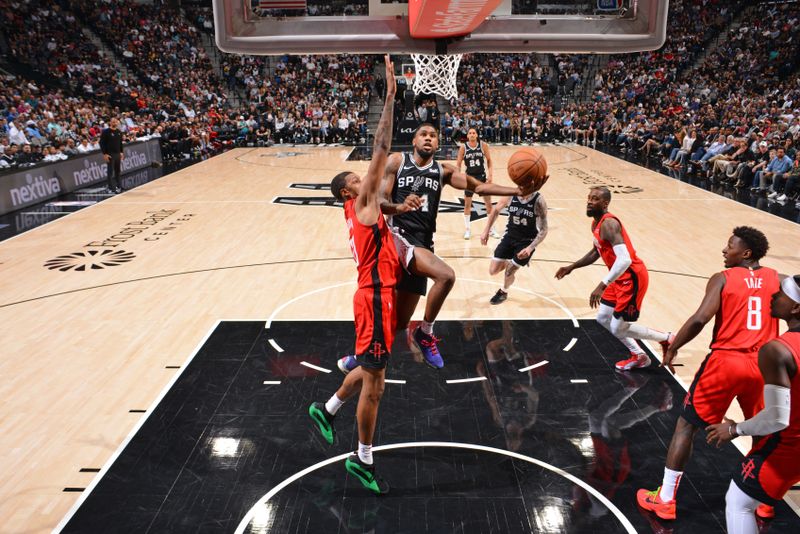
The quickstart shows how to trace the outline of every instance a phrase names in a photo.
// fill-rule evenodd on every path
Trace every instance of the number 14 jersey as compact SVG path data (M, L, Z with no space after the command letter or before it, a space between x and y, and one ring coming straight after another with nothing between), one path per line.
M763 344L778 336L779 321L770 315L770 297L779 289L780 283L778 273L773 269L765 267L750 269L743 267L734 267L721 272L725 277L725 285L721 292L721 302L715 320L711 349L722 349L749 352L757 351Z

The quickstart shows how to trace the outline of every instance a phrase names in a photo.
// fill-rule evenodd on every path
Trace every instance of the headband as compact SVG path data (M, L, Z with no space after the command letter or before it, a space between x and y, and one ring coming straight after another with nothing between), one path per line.
M791 299L796 303L800 304L800 286L797 281L793 277L789 276L781 282L781 290Z

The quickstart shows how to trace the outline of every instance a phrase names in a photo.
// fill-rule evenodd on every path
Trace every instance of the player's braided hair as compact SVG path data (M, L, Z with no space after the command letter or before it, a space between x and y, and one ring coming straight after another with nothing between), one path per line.
M344 197L342 196L341 192L346 186L346 178L352 173L349 171L344 171L337 174L332 180L330 186L331 192L334 197L339 201L343 201Z
M751 251L751 258L756 261L759 260L765 256L769 248L769 243L764 233L754 228L746 226L740 226L733 229L733 235L744 241L747 246Z

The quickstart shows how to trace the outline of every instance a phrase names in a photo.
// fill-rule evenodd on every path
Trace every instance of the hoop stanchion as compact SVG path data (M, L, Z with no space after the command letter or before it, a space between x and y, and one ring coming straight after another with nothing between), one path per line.
M413 86L414 93L433 93L438 94L450 100L458 97L456 82L458 69L462 58L462 54L444 55L411 54L414 62L416 71Z

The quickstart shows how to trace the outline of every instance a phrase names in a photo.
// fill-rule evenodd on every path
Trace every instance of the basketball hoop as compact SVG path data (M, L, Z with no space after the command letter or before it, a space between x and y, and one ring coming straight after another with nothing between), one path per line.
M415 76L413 86L414 93L436 93L450 100L454 99L458 96L456 84L458 68L463 54L443 55L411 54L415 65Z

